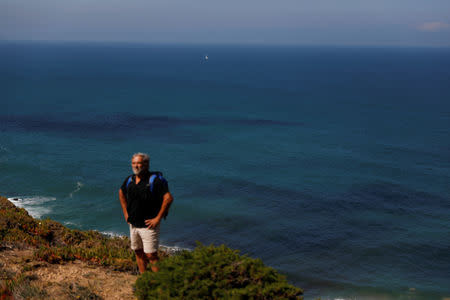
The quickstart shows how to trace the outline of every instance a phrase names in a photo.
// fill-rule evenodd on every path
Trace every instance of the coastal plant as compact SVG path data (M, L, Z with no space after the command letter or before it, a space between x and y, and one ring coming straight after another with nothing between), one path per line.
M0 196L0 246L11 244L22 247L32 247L36 249L34 254L34 258L51 263L56 263L60 264L77 259L105 266L109 266L116 270L125 271L135 271L135 257L133 252L130 248L128 238L124 237L113 237L107 236L96 231L84 231L68 228L57 222L49 219L39 220L35 219L29 215L25 209L17 207L5 198Z
M31 217L25 209L16 207L5 198L0 196L0 240L4 243L11 243L34 246L42 244L48 243L52 240L53 232L48 226L49 223L54 221L42 220L37 220Z
M84 261L105 266L110 266L119 271L131 271L135 270L134 255L131 251L125 250L129 248L120 248L108 247L108 245L98 246L100 245L96 245L91 248L74 246L51 247L45 246L41 246L34 254L35 258L51 263L62 263L78 259Z
M272 268L265 266L261 260L239 255L239 252L223 245L217 247L212 245L208 246L199 244L194 251L184 251L177 255L171 256L159 262L160 271L156 273L148 271L142 274L135 283L135 294L139 300L150 299L302 299L303 290L289 284L284 277Z
M0 263L0 299L3 300L26 299L48 299L47 294L44 290L32 283L32 281L36 279L36 276L31 275L25 275L22 273L16 273L6 269Z

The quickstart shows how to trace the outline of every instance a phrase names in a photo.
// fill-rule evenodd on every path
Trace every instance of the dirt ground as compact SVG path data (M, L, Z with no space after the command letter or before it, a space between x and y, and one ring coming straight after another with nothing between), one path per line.
M48 299L136 299L133 295L133 286L138 276L124 272L120 272L104 267L94 265L80 261L75 261L60 265L37 261L32 258L32 250L4 249L0 251L0 261L3 277L7 274L14 274L15 277L21 276L26 279L27 284L22 284L24 287L18 286L14 289L14 299L37 299L41 298ZM39 290L44 291L40 294L36 292L31 292L30 289ZM3 280L7 278L1 278Z

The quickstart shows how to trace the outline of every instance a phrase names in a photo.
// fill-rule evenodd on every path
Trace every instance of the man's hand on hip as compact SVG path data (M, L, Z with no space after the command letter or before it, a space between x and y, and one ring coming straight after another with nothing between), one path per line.
M161 219L157 217L156 218L145 220L145 225L149 226L148 227L148 229L156 228L159 224L161 221Z

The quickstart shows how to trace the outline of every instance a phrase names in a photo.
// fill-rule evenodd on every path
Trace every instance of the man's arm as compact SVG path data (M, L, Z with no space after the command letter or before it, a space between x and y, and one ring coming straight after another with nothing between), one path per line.
M155 218L151 219L145 220L145 224L147 225L149 229L152 228L156 228L161 221L162 218L167 215L167 212L169 208L173 201L173 198L169 191L163 196L163 202L160 210L158 214Z
M127 204L127 200L122 190L123 189L119 189L119 197L120 203L122 207L123 212L126 222L129 222L127 221L128 219Z

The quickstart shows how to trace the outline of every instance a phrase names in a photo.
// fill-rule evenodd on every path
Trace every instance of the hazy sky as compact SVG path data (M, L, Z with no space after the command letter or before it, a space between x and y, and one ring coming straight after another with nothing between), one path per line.
M37 40L118 41L164 43L243 43L327 45L367 45L388 46L393 45L450 46L450 0L277 0L145 0L0 0L0 40Z

